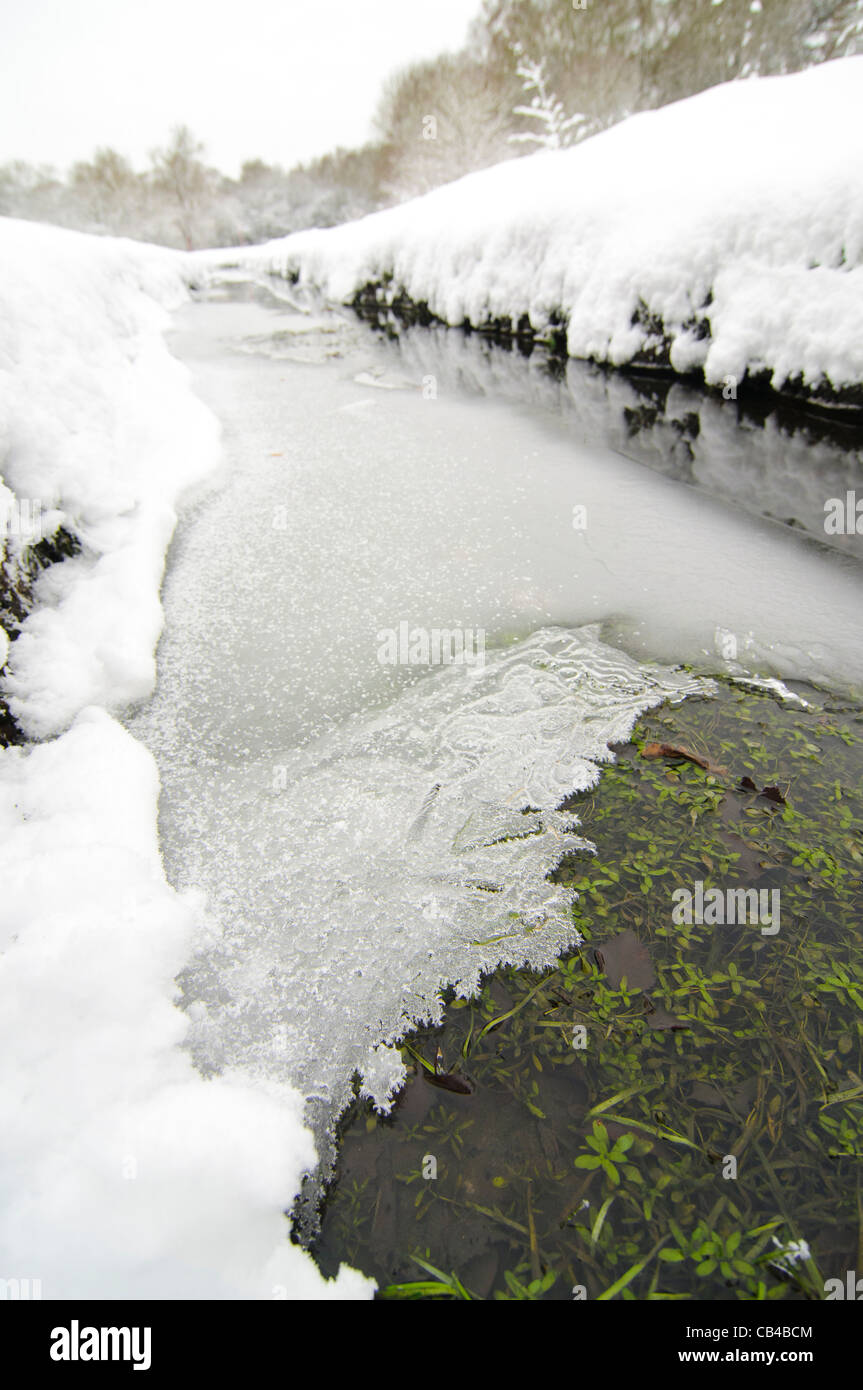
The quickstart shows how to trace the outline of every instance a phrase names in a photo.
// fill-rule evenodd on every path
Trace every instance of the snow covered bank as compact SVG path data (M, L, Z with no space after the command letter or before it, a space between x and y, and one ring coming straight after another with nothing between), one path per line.
M156 835L158 780L153 759L109 713L148 693L154 682L154 649L161 625L159 585L178 494L213 467L218 448L218 425L189 389L187 371L169 356L162 339L169 305L181 301L189 262L175 253L0 220L0 505L3 521L33 502L47 532L60 523L83 543L81 554L43 573L37 585L38 603L8 653L10 705L27 734L51 741L0 751L0 1043L5 1070L0 1103L0 1279L40 1279L44 1297L365 1297L373 1286L349 1270L325 1284L309 1257L287 1241L284 1213L315 1155L299 1095L286 1085L224 1075L205 1081L182 1046L188 1021L174 1004L177 977L204 917L199 897L174 893L164 879ZM12 526L11 550L23 540Z
M792 76L734 81L657 111L642 113L570 150L541 153L468 176L409 203L334 229L299 233L240 255L242 260L317 286L333 301L349 301L370 287L385 302L405 297L450 324L523 326L542 336L565 324L568 355L615 363L669 364L677 372L702 371L709 385L732 387L748 375L765 374L772 385L829 404L837 398L863 406L863 56L839 60Z
M116 709L149 693L155 677L154 650L162 622L158 591L166 548L176 521L174 503L180 492L207 472L218 455L217 424L189 391L186 372L169 354L162 339L169 308L185 298L183 256L134 243L94 238L34 224L4 220L0 224L0 475L22 514L37 513L44 532L61 525L83 543L81 556L41 578L38 607L15 642L4 687L12 711L28 737L45 737L64 729L81 709L93 703Z

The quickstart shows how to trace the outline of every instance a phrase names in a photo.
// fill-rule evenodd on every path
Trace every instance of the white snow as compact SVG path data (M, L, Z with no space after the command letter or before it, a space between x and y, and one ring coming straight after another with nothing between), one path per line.
M623 364L651 345L651 329L632 318L642 303L672 337L671 364L679 372L700 367L711 385L764 368L777 388L799 373L810 388L828 381L836 388L863 383L863 55L834 61L794 75L730 82L664 108L635 116L571 149L543 152L465 177L408 203L333 229L302 232L236 256L281 274L295 273L335 302L348 301L361 286L392 276L391 292L404 291L451 325L527 316L541 332L561 310L567 318L569 355ZM710 336L699 337L692 323L707 319Z
M89 703L117 710L150 692L155 676L154 648L162 625L158 589L167 545L176 520L174 505L182 491L210 470L218 451L218 425L190 392L186 371L169 355L161 336L169 321L168 308L185 298L183 258L175 253L121 241L99 239L34 224L5 220L0 221L0 323L0 474L19 499L38 499L56 524L64 524L81 538L85 551L59 574L48 572L41 581L39 606L16 643L5 688L12 711L28 735L40 738L60 731Z
M108 713L150 693L161 618L158 589L179 493L211 468L219 445L216 421L191 393L187 374L163 346L167 306L184 298L184 259L158 250L0 220L0 504L4 517L16 499L35 498L85 540L85 552L42 576L38 607L11 650L13 708L29 734L51 741L0 751L0 1052L5 1067L0 1109L0 1277L41 1279L43 1297L369 1297L374 1285L349 1269L327 1283L306 1254L289 1243L284 1215L315 1155L300 1095L285 1084L225 1075L206 1081L183 1046L189 1020L175 1005L175 980L203 927L202 900L172 891L164 877L156 835L158 777L152 758Z

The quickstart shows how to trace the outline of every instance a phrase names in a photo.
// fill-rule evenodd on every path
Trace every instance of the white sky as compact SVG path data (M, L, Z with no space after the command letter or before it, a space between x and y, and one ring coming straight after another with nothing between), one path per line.
M288 166L334 147L361 145L368 137L383 78L404 63L460 47L481 0L0 0L0 164L16 157L63 168L77 159L89 158L98 145L111 145L140 166L154 146L164 143L171 125L184 121L206 145L208 162L235 174L244 159L256 157Z

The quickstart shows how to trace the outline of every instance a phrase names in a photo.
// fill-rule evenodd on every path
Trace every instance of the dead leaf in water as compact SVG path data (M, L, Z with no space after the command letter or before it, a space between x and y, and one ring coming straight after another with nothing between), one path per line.
M699 1103L713 1107L746 1112L753 1102L757 1089L757 1079L752 1077L726 1092L703 1081L694 1082L689 1098Z
M456 1094L465 1095L473 1095L473 1087L461 1077L453 1073L431 1073L425 1070L423 1074L426 1082L439 1088Z
M672 744L655 742L647 742L641 750L641 757L650 759L659 758L673 758L687 760L715 775L727 775L727 769L714 764L690 750Z
M778 804L786 805L786 798L777 786L773 785L763 788L760 794L763 798L768 799Z
M785 796L778 786L771 785L759 790L754 781L748 776L743 776L738 783L739 789L749 793L756 794L777 804L787 805Z

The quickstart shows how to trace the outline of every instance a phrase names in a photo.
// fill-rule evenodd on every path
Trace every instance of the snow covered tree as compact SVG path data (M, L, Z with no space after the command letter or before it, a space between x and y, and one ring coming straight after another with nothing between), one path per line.
M483 8L471 31L468 49L494 72L497 84L517 75L517 46L544 64L543 77L565 108L585 112L594 131L641 110L657 107L737 77L792 72L829 59L863 51L863 0L600 0L589 0L582 10L560 0L483 0Z
M585 126L586 118L582 113L567 115L563 103L550 89L545 69L545 58L535 61L528 56L518 42L514 47L514 55L517 60L517 74L522 79L523 91L534 94L529 105L516 105L512 113L538 122L538 129L511 133L508 138L510 143L532 143L544 149L559 149L573 144L578 137L579 128Z
M52 167L43 165L35 166L21 160L14 160L0 168L0 215L18 217L28 220L52 222L58 225L76 226L75 215L66 185Z

